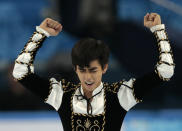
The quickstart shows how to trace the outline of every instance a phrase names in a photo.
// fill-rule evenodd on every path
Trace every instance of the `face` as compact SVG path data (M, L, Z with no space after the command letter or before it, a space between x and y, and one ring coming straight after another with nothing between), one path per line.
M103 70L99 62L97 61L99 60L95 60L90 62L90 66L88 67L86 67L82 68L77 65L76 68L76 72L78 76L80 81L83 88L83 90L90 92L91 92L95 89L101 84L102 76L107 70L108 66L108 64L105 65Z

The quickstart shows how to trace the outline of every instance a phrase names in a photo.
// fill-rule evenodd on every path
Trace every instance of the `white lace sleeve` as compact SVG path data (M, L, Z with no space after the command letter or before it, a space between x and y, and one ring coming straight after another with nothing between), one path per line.
M36 31L32 36L25 46L24 48L19 55L15 61L15 64L13 72L13 76L16 80L20 80L27 76L29 74L34 73L34 68L33 64L36 53L41 46L43 42L46 38L46 35L43 33L39 33L41 32Z
M122 107L127 111L129 111L129 109L130 109L135 105L141 101L142 100L139 100L135 97L133 85L135 80L136 79L132 78L128 81L123 81L123 82L117 94L118 96L119 102Z
M171 80L169 79L173 76L174 72L175 65L174 62L172 52L168 38L167 33L166 33L164 24L160 25L153 26L150 30L155 34L155 36L157 39L159 50L160 55L159 57L159 61L156 66L156 73L158 73L159 77L165 81Z
M47 103L55 108L55 109L57 112L62 102L63 92L64 94L62 87L61 80L60 82L56 81L56 80L55 78L51 78L50 81L51 84L49 85L51 85L50 90L50 91L49 95L45 101L45 103Z

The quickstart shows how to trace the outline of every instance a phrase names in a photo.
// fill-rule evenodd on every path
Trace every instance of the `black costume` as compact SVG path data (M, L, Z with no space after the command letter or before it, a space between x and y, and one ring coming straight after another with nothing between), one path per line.
M47 103L51 105L56 109L59 114L62 121L63 127L65 131L69 131L73 130L78 131L98 131L103 130L109 131L113 129L116 131L120 130L124 118L128 110L132 108L136 104L142 101L144 94L154 87L165 81L169 80L172 76L174 72L174 67L171 49L166 34L164 25L158 25L150 29L155 35L157 39L158 44L160 53L159 62L157 63L155 71L146 75L141 78L133 79L133 78L128 81L122 81L110 84L106 83L102 83L96 90L93 95L93 102L92 102L84 96L82 88L80 84L76 85L63 79L58 80L54 78L48 79L44 79L35 74L34 71L33 63L36 53L48 35L46 32L39 27L38 26L36 31L25 46L23 50L18 57L15 62L15 66L13 72L13 77L17 80L27 88L39 96ZM91 107L90 109L87 107Z

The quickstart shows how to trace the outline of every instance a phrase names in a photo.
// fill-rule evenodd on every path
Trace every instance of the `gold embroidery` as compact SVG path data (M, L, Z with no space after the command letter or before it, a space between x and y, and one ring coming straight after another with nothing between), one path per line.
M133 86L135 81L135 79L132 79L133 81L131 89L132 88L133 95L137 103L143 102L142 101L142 100L137 98L134 92L135 92L135 90Z
M104 127L106 122L105 121L106 105L106 90L104 86L104 112L102 114L94 115L84 114L78 113L74 113L73 110L73 97L76 91L76 89L73 93L71 99L71 103L70 103L72 115L71 114L71 119L72 131L74 131L76 128L76 131L83 131L81 130L85 131L87 129L88 131L87 127L91 127L89 129L89 131L104 131ZM77 125L74 125L74 116L84 117L88 117L85 122L83 127L83 125L81 125L81 123L82 122L79 118L76 122ZM90 118L94 119L92 118L97 117L102 117L103 115L102 121L104 122L100 123L101 124L102 124L100 128L99 124L98 120L94 120L93 124L94 122L93 126L91 122L89 119ZM80 85L78 86L77 84L77 89ZM78 129L80 130L77 130Z
M32 72L28 72L25 74L20 78L14 78L15 81L19 81L23 79L29 75L33 73ZM15 63L22 64L23 64L25 63L21 63L17 61L15 61ZM28 65L29 66L31 65L25 64L27 66L28 69Z
M90 131L97 131L95 130L100 131L99 123L96 119L94 122L94 124L95 125L91 126Z
M99 123L96 119L94 122L92 122L87 118L83 124L82 123L82 122L79 118L76 123L77 123L76 130L77 131L100 131Z
M85 127L81 124L81 120L77 120L78 127L77 125L76 130L77 131L85 131Z
M108 83L104 83L105 86L107 90L113 93L117 93L119 88L123 82L124 81L119 81L121 82L116 82L110 85Z
M88 120L88 117L84 124L86 125L84 126L88 129L89 128L91 124L90 120Z
M108 91L112 92L113 93L117 93L118 92L120 85L121 87L124 81L123 79L122 81L114 83L110 85L107 83L105 85ZM132 91L134 97L137 103L138 101L138 103L141 102L143 101L139 99L138 99L135 94L134 91L135 93L133 85L135 81L135 79L131 79L133 80L133 83L131 87L130 88ZM124 84L123 86L125 86Z
M46 97L44 101L46 102L48 99L52 91L53 87L52 85L55 84L59 85L58 84L60 83L56 82L55 82L50 79L49 80L50 84L49 88L49 92L47 98Z
M75 90L76 89L80 86L81 86L80 82L78 85L75 85L69 82L67 84L64 79L61 80L62 86L64 93L66 92L70 92L71 90Z
M175 66L174 61L174 59L171 48L170 46L170 51L168 52L162 52L161 46L160 45L160 41L168 41L166 42L170 43L168 39L168 36L166 30L162 29L160 30L158 30L154 32L154 34L156 38L158 43L159 53L160 53L159 57L159 61L156 66L156 67L161 64L163 63L168 65L171 66ZM162 53L170 54L172 59L173 63L169 63L164 61L162 61L162 56L161 58ZM165 31L163 32L166 36L166 39L160 39L157 33L159 31ZM163 78L157 69L157 67L155 70L155 74L156 72L160 79L162 79L164 81L168 81L171 79L167 78Z
M36 47L33 51L29 52L31 57L30 61L28 62L30 63L24 63L16 60L15 63L22 64L28 65L27 66L27 68L31 66L33 66L33 64L34 56L33 56L35 52L36 51L37 51L40 46L40 45L46 37L43 33L38 32L34 32L32 36L30 38L27 43L24 47L20 54L19 53L18 57L23 53L28 52L26 51L25 50L27 46L28 46L30 42L33 42L32 40L33 36L38 33L39 34L43 35L42 36L42 38L37 42L34 42L35 43L36 43ZM27 76L33 72L28 72L21 77L22 78L14 79L18 81L19 81L23 79Z

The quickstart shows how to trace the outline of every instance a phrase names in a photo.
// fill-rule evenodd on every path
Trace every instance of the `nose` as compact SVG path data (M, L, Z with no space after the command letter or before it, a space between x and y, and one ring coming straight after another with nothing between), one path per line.
M88 81L92 79L90 78L92 78L90 73L88 72L86 73L85 74L85 80Z

